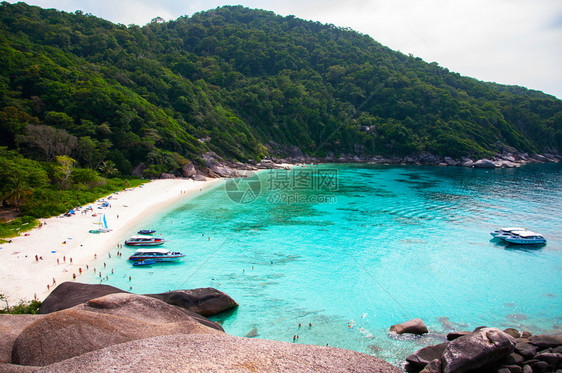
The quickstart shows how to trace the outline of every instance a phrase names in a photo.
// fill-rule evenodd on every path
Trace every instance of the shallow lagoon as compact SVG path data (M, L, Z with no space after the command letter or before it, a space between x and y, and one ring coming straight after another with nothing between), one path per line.
M264 171L256 178L235 184L230 181L157 216L148 217L145 223L171 241L164 246L188 254L183 262L135 268L125 260L135 249L123 248L123 258L117 258L112 248L112 258L104 261L114 272L105 283L138 293L162 292L180 288L215 287L232 296L241 305L237 310L217 318L229 334L244 336L251 332L260 338L289 341L299 334L298 343L329 345L369 353L397 364L413 351L425 345L440 342L449 331L473 329L478 326L515 327L536 333L549 332L562 326L562 165L531 165L516 169L487 170L434 167L398 167L371 165L323 165L284 171ZM501 226L522 226L542 233L548 240L547 246L530 248L510 246L491 240L490 231ZM430 329L430 335L419 338L388 336L389 325L421 317ZM92 275L90 282L100 282Z

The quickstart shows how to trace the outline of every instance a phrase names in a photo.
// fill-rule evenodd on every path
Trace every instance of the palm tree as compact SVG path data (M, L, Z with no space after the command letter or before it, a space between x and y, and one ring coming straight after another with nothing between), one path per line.
M29 196L33 194L33 189L28 186L24 181L17 177L11 177L5 187L4 193L2 195L2 199L18 208L22 205Z
M119 173L116 167L114 162L110 160L106 160L108 161L103 161L101 165L99 166L99 170L106 175L109 176Z

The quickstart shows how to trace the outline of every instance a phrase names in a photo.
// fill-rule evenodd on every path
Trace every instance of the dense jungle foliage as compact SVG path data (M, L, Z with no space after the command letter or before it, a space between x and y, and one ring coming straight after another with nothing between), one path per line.
M147 166L144 175L151 178L165 172L175 172L188 162L201 163L200 154L210 151L237 161L258 160L269 154L296 146L309 155L343 154L388 156L427 153L457 157L489 155L505 145L527 152L559 152L562 148L562 100L520 87L481 82L449 71L438 65L388 49L367 36L351 30L238 6L227 6L166 22L158 17L145 26L115 24L82 12L68 13L31 6L3 2L0 10L0 144L32 160L51 163L63 155L75 160L77 166L102 172L108 168L127 176L141 161Z

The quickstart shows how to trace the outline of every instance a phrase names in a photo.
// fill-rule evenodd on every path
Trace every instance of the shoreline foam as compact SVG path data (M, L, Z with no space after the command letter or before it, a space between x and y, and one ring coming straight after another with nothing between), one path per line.
M0 257L0 293L4 295L11 306L23 301L29 301L35 298L42 300L60 283L73 280L74 273L77 280L90 271L98 258L110 251L115 243L122 242L125 234L149 214L151 215L164 209L179 200L193 197L201 191L217 184L225 179L209 179L205 181L196 181L188 179L162 179L148 182L141 187L125 190L111 195L111 199L104 198L112 206L98 210L98 203L91 203L84 206L71 217L53 217L46 219L40 219L43 224L42 228L36 228L21 236L12 238L12 243L1 244ZM100 214L105 214L109 226L112 230L108 233L92 234L89 230L96 229ZM92 206L93 210L83 215L84 207Z

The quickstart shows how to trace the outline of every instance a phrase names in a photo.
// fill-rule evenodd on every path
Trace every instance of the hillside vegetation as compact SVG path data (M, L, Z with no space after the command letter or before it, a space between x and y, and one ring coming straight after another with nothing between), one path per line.
M200 155L211 150L226 158L244 162L282 153L298 147L303 153L314 156L349 154L363 156L381 155L388 156L427 153L457 157L489 155L505 145L524 152L557 153L562 149L562 100L524 88L486 83L462 76L432 63L388 49L367 36L348 29L277 15L267 11L228 6L165 22L158 18L144 27L115 24L82 12L69 13L4 2L0 7L0 138L0 144L34 160L51 162L60 155L71 157L81 167L99 170L108 164L124 176L142 162L146 165L145 176L154 177L164 172L176 172L188 162L202 163Z

